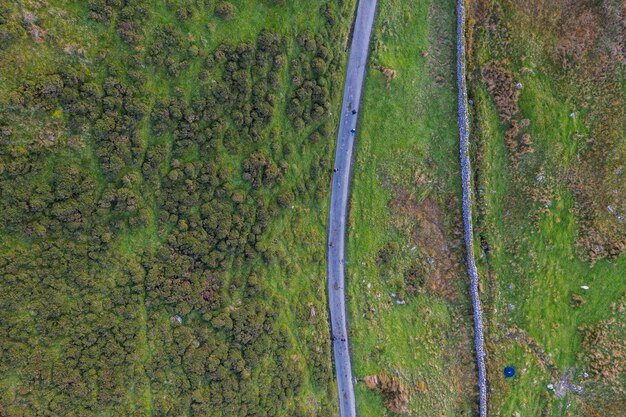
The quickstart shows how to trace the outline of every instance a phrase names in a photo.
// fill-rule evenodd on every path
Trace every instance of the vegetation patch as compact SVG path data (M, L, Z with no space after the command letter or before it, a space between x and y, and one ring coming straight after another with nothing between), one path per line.
M411 240L414 245L411 249L416 252L418 247L424 257L421 262L417 261L405 274L411 292L416 292L420 288L425 288L433 293L454 300L458 294L459 287L458 283L461 273L461 261L459 248L460 242L459 229L455 227L456 239L448 236L444 223L443 212L435 198L427 197L418 204L414 195L409 195L405 190L396 190L395 195L390 203L392 208L406 218L413 220L411 235ZM448 202L450 211L457 209L452 195ZM449 247L454 244L454 248Z
M344 55L342 51L354 3L304 1L284 7L271 2L145 1L92 0L3 3L0 7L0 165L0 271L0 415L126 416L332 415L337 409L325 299L325 225L333 128L337 123L330 110L339 106ZM322 132L316 142L306 140L314 132Z
M368 388L373 390L375 389L380 391L384 398L384 403L386 408L394 413L403 414L409 413L408 406L410 399L410 394L408 388L405 386L397 379L392 376L385 374L364 377L364 382Z
M599 415L602 410L607 413L618 415L623 404L623 399L626 394L626 345L624 341L626 334L626 305L623 297L611 306L611 314L609 318L593 324L587 324L580 327L582 335L582 349L579 355L588 365L588 373L589 382L585 384L588 391L586 397L590 399L589 409L593 409L593 415Z
M453 4L434 1L415 3L384 1L380 4L373 40L372 63L366 79L360 126L356 134L357 141L349 219L347 258L347 286L351 347L355 377L362 381L367 375L372 387L378 384L373 376L383 379L384 390L380 387L371 389L361 382L356 385L357 408L363 416L420 415L470 416L476 406L475 377L471 340L471 315L467 285L462 262L460 211L460 185L454 63L455 16ZM385 76L384 69L394 69L395 77Z
M481 274L488 348L488 379L494 389L490 397L490 413L502 415L619 415L613 402L597 403L596 398L615 398L608 378L600 377L605 385L590 383L590 355L603 356L590 347L594 329L606 325L614 314L610 305L617 302L626 290L622 277L624 268L623 243L626 230L617 203L625 197L620 165L626 150L623 131L615 127L624 125L624 90L617 86L623 78L623 59L615 54L615 46L623 42L622 9L613 1L591 2L585 0L548 2L470 2L470 87L472 103L475 181L478 212L475 230L482 245L477 257ZM503 378L502 368L511 365L520 372L508 381ZM616 367L621 354L613 344ZM612 386L624 385L622 380Z

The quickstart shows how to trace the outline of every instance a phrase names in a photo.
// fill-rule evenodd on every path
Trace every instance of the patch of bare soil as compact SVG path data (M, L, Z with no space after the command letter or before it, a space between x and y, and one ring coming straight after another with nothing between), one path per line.
M410 389L397 378L383 373L383 374L368 376L364 377L364 381L368 389L377 390L383 395L385 408L395 413L402 414L408 413L408 405L411 398Z
M394 211L410 218L414 221L414 226L411 232L412 241L425 257L422 261L418 262L405 273L405 280L408 292L418 292L423 288L452 300L458 296L458 289L455 282L460 275L459 266L463 263L457 251L451 250L444 226L444 217L443 212L436 200L431 197L426 197L422 202L417 202L414 194L402 189L397 189L391 203ZM458 231L451 242L455 249L460 245ZM455 209L452 199L449 203L451 209Z

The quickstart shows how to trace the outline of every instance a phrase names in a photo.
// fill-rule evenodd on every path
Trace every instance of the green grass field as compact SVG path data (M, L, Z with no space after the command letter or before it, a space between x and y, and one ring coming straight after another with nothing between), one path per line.
M380 3L364 94L363 112L357 137L357 145L349 221L347 263L349 319L354 369L357 378L383 373L397 377L411 392L409 415L470 416L474 407L474 368L472 363L471 314L468 305L467 284L459 239L460 193L454 63L454 41L455 11L450 1L404 1L384 0ZM357 387L357 408L361 416L382 416L393 414L383 406L383 396L359 383ZM405 276L412 269L416 269L425 283L418 291L408 291ZM396 71L393 79L385 79L383 67ZM431 240L424 235L434 230L437 235ZM403 202L393 203L398 195L405 195ZM441 273L447 266L452 264L447 276ZM390 254L381 261L381 250ZM404 305L397 304L397 299L405 301ZM440 250L448 252L449 258L443 255ZM453 295L446 297L446 289Z
M598 120L605 124L623 125L626 119L618 103L625 96L618 89L609 94L615 107L604 107L601 82L590 76L583 81L575 75L588 60L598 62L602 49L578 34L575 46L568 46L568 32L578 30L567 21L587 13L594 19L601 19L602 8L581 2L556 14L547 4L532 11L508 1L501 6L485 7L496 22L490 31L478 28L474 44L472 95L474 102L474 129L479 207L477 234L488 247L488 252L477 253L483 280L488 358L488 379L493 390L490 399L490 412L495 415L572 416L615 416L623 414L623 376L609 377L598 373L608 366L623 370L624 330L619 323L608 326L608 333L621 342L614 344L607 363L595 364L585 359L594 346L584 345L582 326L594 326L612 316L612 304L624 299L626 260L625 254L607 255L609 244L597 243L598 259L592 265L586 257L584 225L591 221L597 231L603 221L623 237L624 227L604 206L587 217L580 216L586 206L606 201L600 185L586 199L576 195L580 187L572 183L571 177L578 174L582 182L593 180L594 175L604 175L603 182L615 184L608 199L623 199L624 181L616 177L620 156L625 150L624 132L606 136L606 141L591 142L598 134ZM528 120L521 133L528 133L532 139L532 152L515 157L507 146L504 135L511 124L499 119L497 106L484 84L479 70L497 61L511 73L513 82L522 84L519 94L519 113L513 118ZM557 394L547 386L556 385L564 375L571 383L582 387L582 393ZM586 48L583 58L567 55L568 65L557 64L562 48ZM506 381L501 372L505 365L515 366L519 372L515 378ZM623 68L607 71L609 81L623 79ZM602 350L607 339L598 337L594 343ZM593 159L593 151L604 154L601 161ZM593 170L585 172L585 163ZM610 41L610 28L605 35Z

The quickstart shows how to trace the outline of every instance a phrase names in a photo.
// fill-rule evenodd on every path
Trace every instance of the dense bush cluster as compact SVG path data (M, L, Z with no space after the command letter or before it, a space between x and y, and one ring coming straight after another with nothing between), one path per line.
M207 59L212 71L223 71L223 78L204 90L189 105L176 97L165 102L157 102L152 112L156 135L171 135L174 139L168 173L163 182L161 221L176 225L167 241L179 251L212 268L225 267L232 257L250 259L257 257L257 246L270 218L277 211L276 202L265 199L261 189L270 189L279 181L282 175L277 163L263 150L252 151L242 162L242 179L250 184L252 188L233 186L232 179L238 173L225 169L223 161L227 154L240 155L252 146L257 147L270 140L266 131L274 112L273 92L277 89L270 85L269 74L276 68L273 63L283 48L281 37L274 33L264 32L259 37L257 48L247 43L232 47L223 44ZM199 156L193 160L188 156L192 152Z
M222 19L229 20L233 18L236 10L235 6L232 3L228 2L221 2L216 5L215 10L216 15L222 18Z
M340 56L332 46L337 40L337 34L322 31L316 34L308 33L302 34L297 38L301 53L290 62L290 75L294 90L291 95L288 106L288 114L297 129L301 129L315 122L322 120L328 113L331 98L330 93L331 83L330 74L336 72L340 66ZM329 23L334 21L334 12L330 6L323 11Z
M342 61L335 52L342 32L333 9L324 8L327 24L319 35L299 35L297 52L280 33L262 29L252 40L222 44L205 51L177 24L153 22L149 3L119 0L92 0L85 6L90 25L109 30L123 42L115 49L98 50L92 63L66 54L39 75L18 80L0 100L0 235L4 244L0 246L0 415L146 415L231 416L330 415L333 401L315 405L302 399L305 384L333 393L326 313L321 300L306 292L307 308L296 313L307 329L306 346L281 320L281 311L267 282L267 269L258 266L285 256L266 242L268 229L289 208L323 196L329 179L328 141L334 130L327 111L336 92L331 82ZM310 136L310 162L299 167L305 177L286 182L303 139L275 119L285 117L284 93L299 103L297 108L286 105L289 117ZM214 6L208 2L167 2L166 9L181 21L190 21L198 10ZM11 26L17 17L14 13L0 14L0 44L8 48L21 39ZM233 16L227 3L218 3L214 11L226 20ZM194 80L193 89L185 85L186 76Z
M88 5L90 18L105 24L115 24L119 36L126 42L130 44L137 44L141 41L143 28L148 17L147 6L144 0L89 0Z

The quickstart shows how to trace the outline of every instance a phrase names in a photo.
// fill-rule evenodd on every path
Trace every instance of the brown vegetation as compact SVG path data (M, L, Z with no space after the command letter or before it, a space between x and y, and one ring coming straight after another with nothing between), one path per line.
M380 71L383 75L384 76L388 86L391 80L393 80L397 75L397 71L391 68L388 68L374 62L373 66L376 70Z
M482 67L481 72L482 79L492 96L501 119L504 123L508 123L509 127L505 134L505 141L511 157L513 161L516 161L525 154L534 152L531 135L523 132L530 123L528 119L522 119L521 122L513 117L519 113L519 107L518 103L520 86L516 86L512 73L507 67L507 63L503 62L493 62Z
M418 292L424 287L429 291L454 300L459 293L454 282L460 275L459 266L462 262L457 252L452 250L449 244L450 240L446 233L444 226L444 217L443 212L434 198L428 197L419 203L414 195L403 189L397 189L391 204L393 209L397 212L411 217L415 223L411 232L413 242L425 256L425 259L417 262L404 274L408 292L413 293ZM455 235L451 245L455 247L459 246L459 241Z
M575 198L574 210L579 228L577 243L583 257L592 262L604 258L615 258L626 250L626 213L617 209L626 205L626 173L619 174L626 156L626 144L622 127L626 121L626 101L621 87L624 64L623 46L626 42L626 8L618 2L608 1L593 2L586 0L524 1L495 3L476 0L470 4L471 16L468 28L469 44L471 48L475 30L484 29L498 40L491 47L500 50L504 48L504 56L510 55L513 44L511 30L501 18L504 13L514 13L517 24L535 33L536 41L545 44L543 68L554 75L558 92L572 101L572 109L584 114L582 122L586 133L576 132L571 140L578 141L577 162L561 176L566 180ZM517 98L519 94L508 61L502 60L484 65L480 69L480 76L493 98L502 121L510 125L505 135L506 144L513 162L517 162L522 155L533 152L532 137L525 130L524 120L519 121Z
M604 411L604 415L613 415L610 410L619 405L626 394L626 389L624 384L626 377L626 342L625 338L626 332L626 298L622 297L620 301L612 306L612 313L610 318L591 325L584 325L579 328L582 334L582 345L583 349L579 356L588 366L588 372L590 380L586 383L588 390L586 396L588 401L594 408Z
M481 68L481 76L488 90L492 94L500 116L503 120L509 122L514 115L519 111L518 100L520 91L515 88L515 83L511 72L506 68L504 63L498 63L494 62Z
M411 397L409 389L397 378L387 374L381 373L383 374L368 376L364 377L364 381L367 387L373 390L375 389L380 391L384 398L384 404L387 409L395 413L403 414L408 412L408 406Z

